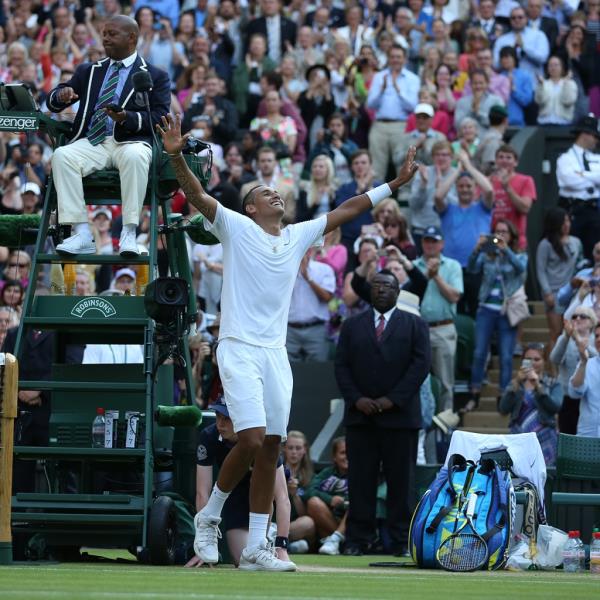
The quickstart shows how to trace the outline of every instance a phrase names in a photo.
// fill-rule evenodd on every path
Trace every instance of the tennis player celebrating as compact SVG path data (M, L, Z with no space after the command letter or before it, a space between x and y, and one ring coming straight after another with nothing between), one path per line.
M189 202L203 214L205 228L216 236L223 244L223 265L222 313L217 357L226 403L239 440L224 462L208 502L195 518L196 534L194 548L199 559L206 563L217 563L220 515L227 496L253 464L250 492L250 510L248 542L240 557L240 570L294 571L296 567L293 562L279 560L265 538L273 499L274 481L281 440L286 438L292 391L292 375L285 348L287 319L294 284L303 255L326 234L371 208L411 180L418 167L414 160L416 149L411 147L397 177L390 182L348 200L334 210L315 220L282 227L284 204L278 191L260 184L251 189L242 202L244 215L228 210L206 192L186 164L181 152L189 135L181 136L181 117L168 115L157 127L179 182Z

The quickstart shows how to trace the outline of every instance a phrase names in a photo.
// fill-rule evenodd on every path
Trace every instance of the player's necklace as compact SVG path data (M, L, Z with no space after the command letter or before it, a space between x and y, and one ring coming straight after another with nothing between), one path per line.
M269 244L271 245L272 251L275 255L279 252L280 248L289 244L289 239L288 241L284 241L285 231L284 229L279 236L272 235L265 232L269 239Z

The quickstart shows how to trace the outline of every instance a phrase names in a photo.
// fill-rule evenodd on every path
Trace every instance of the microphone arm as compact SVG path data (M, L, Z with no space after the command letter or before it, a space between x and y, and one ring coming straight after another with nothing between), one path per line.
M159 142L153 124L148 92L152 90L153 86L153 81L151 75L146 71L139 71L133 75L132 79L133 85L135 91L141 93L143 98L150 128L153 140L156 147L159 148Z

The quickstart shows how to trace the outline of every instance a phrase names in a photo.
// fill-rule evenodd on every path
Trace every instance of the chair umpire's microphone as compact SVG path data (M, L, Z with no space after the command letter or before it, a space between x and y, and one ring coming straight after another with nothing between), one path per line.
M151 76L149 72L145 71L139 71L134 73L132 77L132 81L135 92L143 92L147 93L153 89L153 81Z
M139 71L133 74L132 79L133 87L135 92L141 93L144 100L146 110L151 131L156 147L160 146L159 145L154 126L152 122L152 117L149 100L148 92L152 91L153 87L153 82L152 77L148 71Z

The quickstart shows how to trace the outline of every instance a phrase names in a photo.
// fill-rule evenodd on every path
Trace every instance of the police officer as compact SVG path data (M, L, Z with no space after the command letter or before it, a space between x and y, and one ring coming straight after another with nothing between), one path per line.
M576 135L575 143L564 153L558 158L556 171L559 188L559 205L568 211L572 221L571 234L580 238L583 245L585 257L592 260L592 248L600 238L600 154L593 152L600 138L600 133L598 119L590 115L580 119L573 131Z

